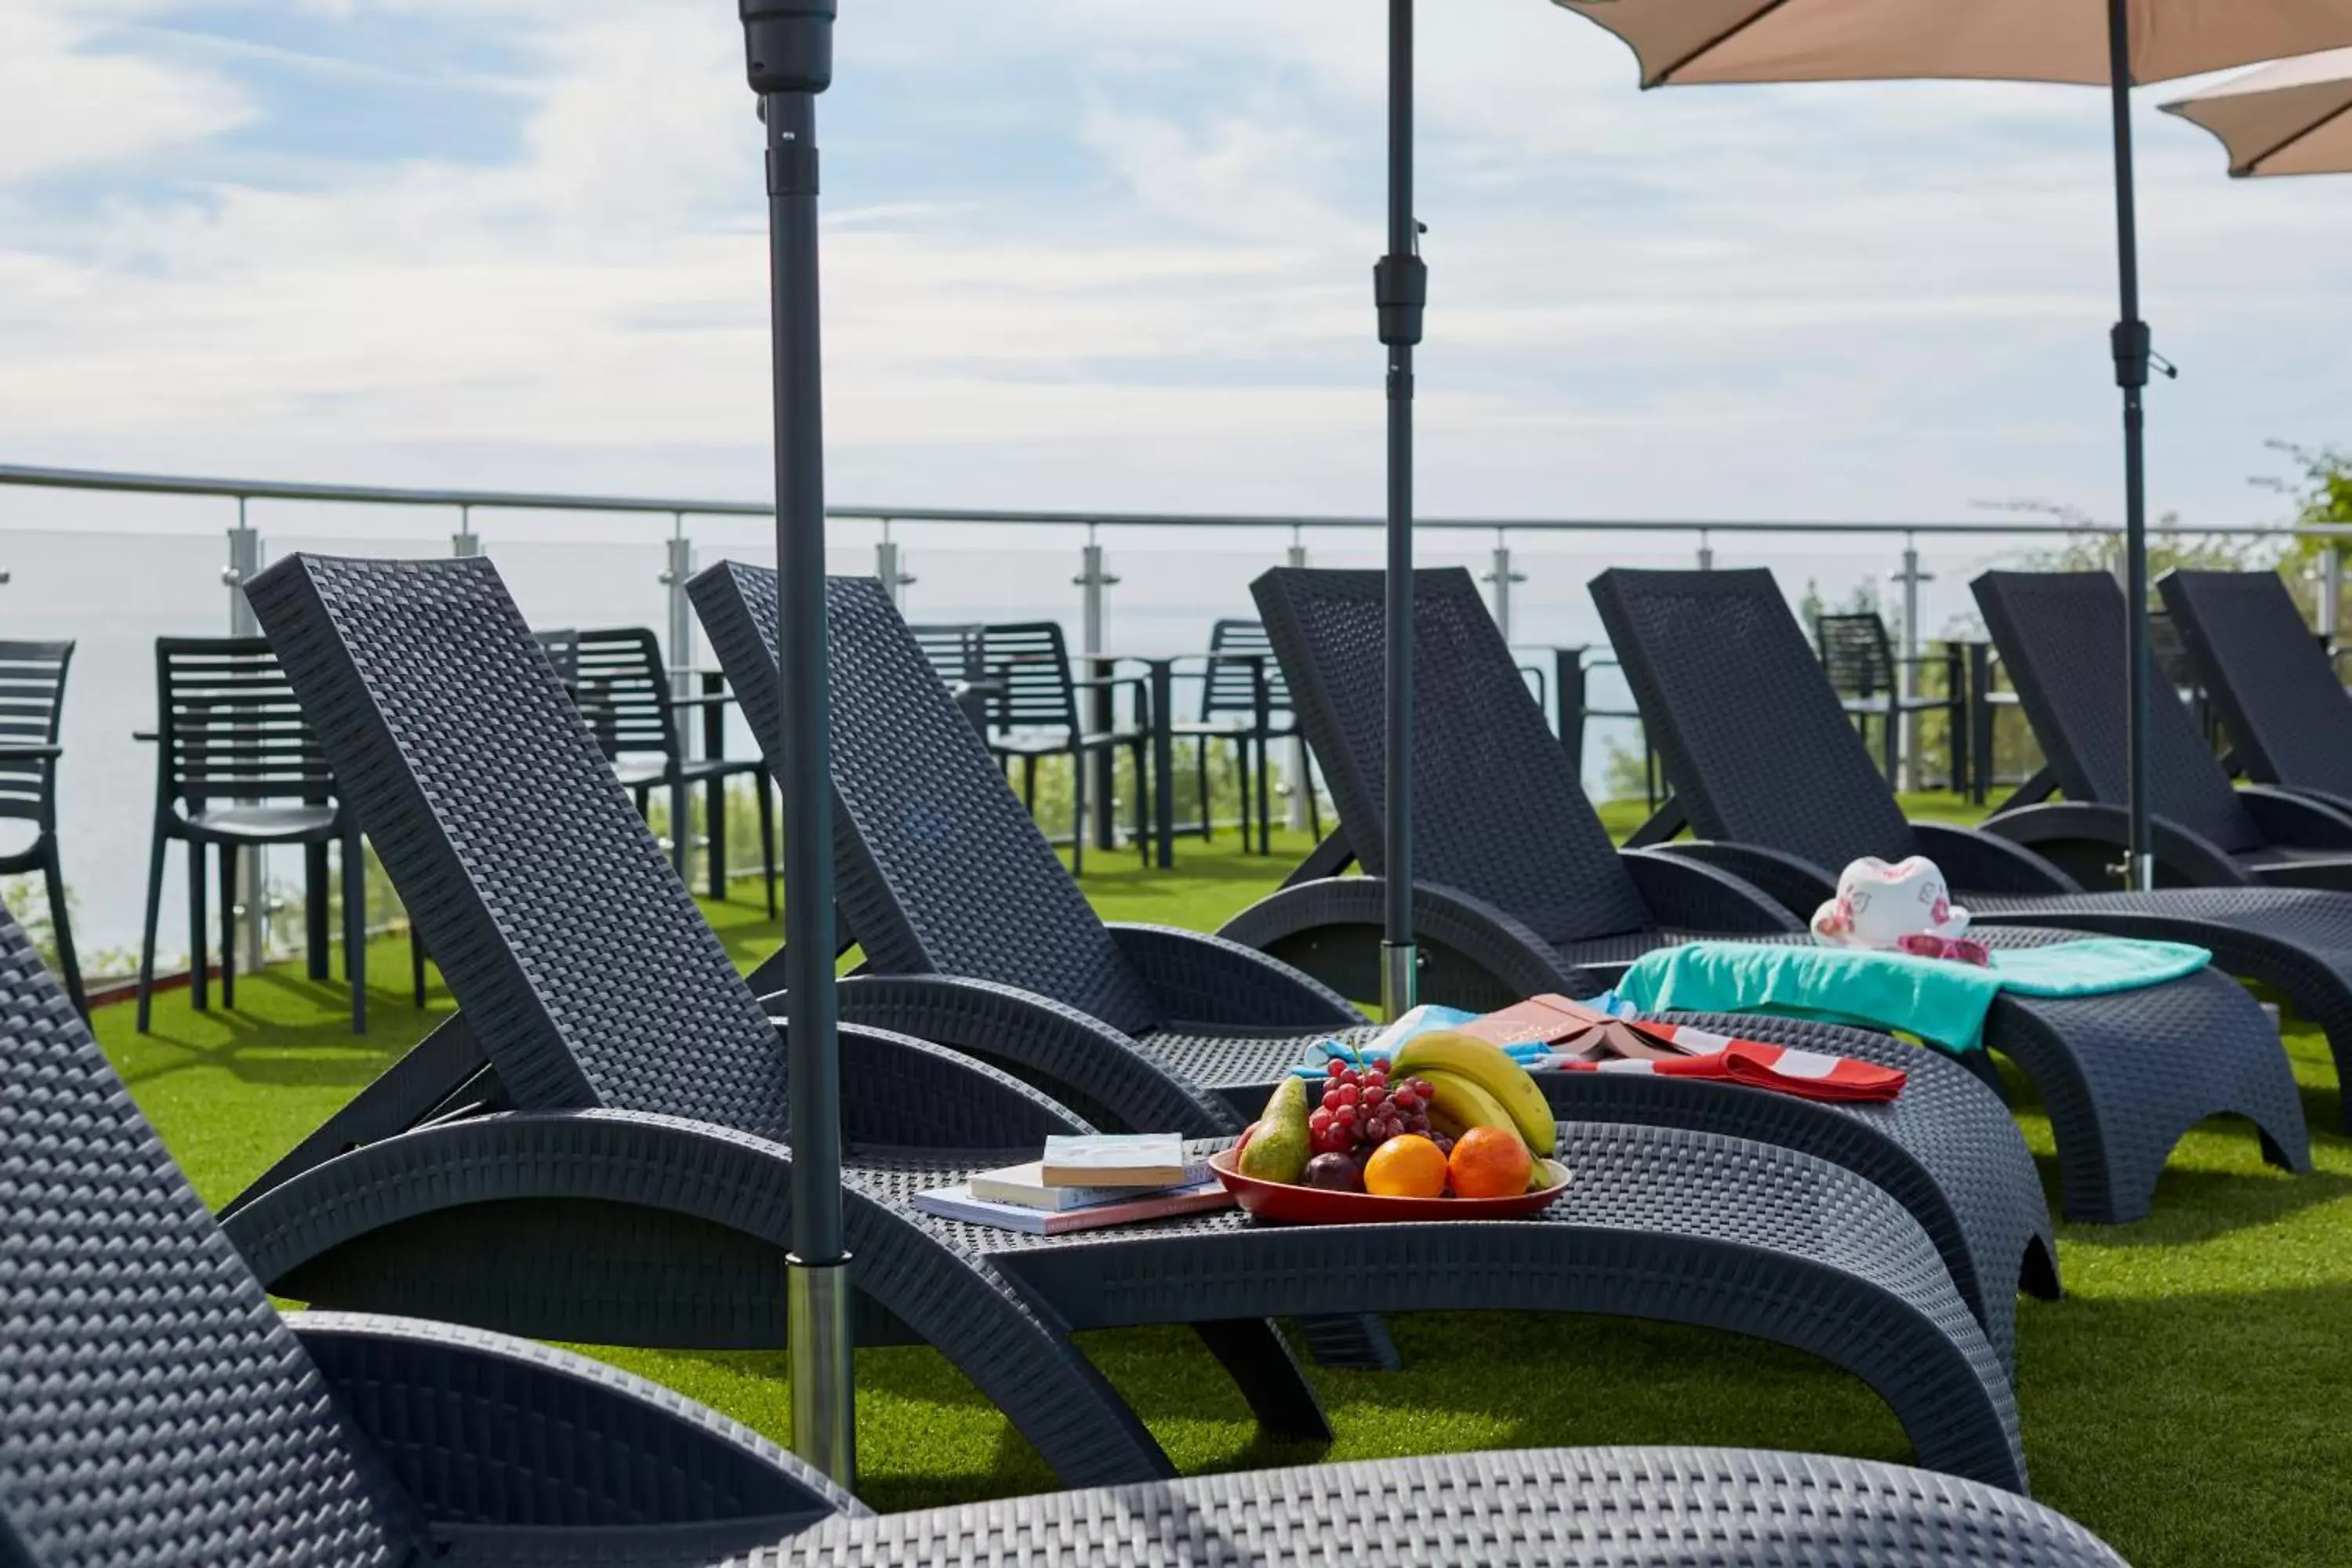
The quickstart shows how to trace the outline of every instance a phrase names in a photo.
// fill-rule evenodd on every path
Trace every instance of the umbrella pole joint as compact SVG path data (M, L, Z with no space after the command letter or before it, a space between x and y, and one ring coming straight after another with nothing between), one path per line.
M835 883L826 585L815 98L831 85L836 0L739 0L750 86L760 100L769 205L781 713L777 775L783 799L786 945L784 1046L788 1083L790 1248L785 1260L785 1317L791 1363L792 1443L799 1456L846 1489L855 1485L854 1368L850 1275L841 1181L840 1082L834 961Z

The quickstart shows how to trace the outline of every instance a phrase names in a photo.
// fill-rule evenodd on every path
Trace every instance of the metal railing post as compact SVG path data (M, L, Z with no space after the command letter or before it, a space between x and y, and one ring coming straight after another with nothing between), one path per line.
M1286 795L1286 826L1296 832L1309 826L1308 792L1314 787L1307 749L1303 735L1294 735L1284 751L1283 768ZM1303 569L1308 565L1308 552L1303 542L1303 531L1294 525L1291 542L1286 550L1286 562L1290 568ZM1202 802L1203 815L1207 816L1207 802Z
M1082 570L1073 582L1082 589L1081 649L1086 679L1103 679L1109 670L1098 658L1106 650L1106 589L1120 580L1107 571L1104 549L1099 543L1097 525L1088 523L1087 542L1082 548ZM1116 748L1103 747L1095 753L1092 811L1093 837L1096 848L1108 850L1115 847ZM1106 685L1087 687L1084 712L1087 733L1102 734L1113 728L1112 689ZM1163 716L1152 715L1152 721L1161 721Z
M1918 586L1935 580L1933 574L1921 572L1915 534L1906 534L1901 568L1889 576L1902 586L1902 627L1896 690L1906 705L1918 697L1919 616ZM1922 788L1918 757L1918 713L1906 710L1901 719L1902 776L1904 788L1915 792Z
M1711 537L1707 530L1700 530L1699 534L1699 543L1697 552L1697 564L1700 571L1712 571L1715 566L1715 553L1711 544Z
M237 851L237 874L244 899L235 917L242 953L237 960L248 975L258 972L266 960L269 896L266 883L267 867L263 851L256 846ZM262 568L261 539L247 520L247 497L238 496L236 526L228 531L228 565L223 575L230 598L230 636L248 638L261 635L259 626L245 593L245 586Z
M1525 574L1515 572L1507 531L1497 529L1491 567L1484 581L1493 585L1492 614L1506 643L1511 640L1513 631L1511 593L1513 585L1527 581Z
M892 605L904 612L903 589L915 584L916 579L903 571L900 546L891 538L889 520L885 519L882 535L876 547L877 575Z
M696 568L693 546L685 531L683 511L673 512L673 534L667 542L666 565L659 580L667 593L667 657L674 700L683 702L695 697L695 621L687 585ZM681 757L692 758L696 753L697 726L681 722L677 730ZM687 825L676 824L672 831L684 834Z
M471 504L461 504L459 508L459 530L452 538L453 554L459 559L478 557L483 553L481 538L473 531L470 519Z
M2342 564L2339 546L2330 542L2323 546L2318 555L2317 629L2324 645L2333 651L2339 626Z

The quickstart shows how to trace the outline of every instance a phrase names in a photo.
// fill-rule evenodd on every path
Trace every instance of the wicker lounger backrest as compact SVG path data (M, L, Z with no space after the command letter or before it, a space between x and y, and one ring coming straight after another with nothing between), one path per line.
M2159 588L2249 773L2258 781L2352 796L2352 705L2334 665L2278 573L2271 571L2220 572L2175 570L2160 580Z
M612 1108L677 1116L780 1139L786 1130L784 1060L773 1029L631 803L488 560L359 561L294 554L251 584L247 595L285 664L343 789L510 1099L522 1109Z
M405 1505L373 1450L346 1425L321 1376L150 1128L20 927L0 910L0 1559L60 1567L131 1563L404 1564L415 1540Z
M827 583L839 909L870 966L881 973L938 973L1007 984L1053 998L1129 1032L1142 1032L1166 1020L998 769L877 580L837 577ZM778 761L777 592L772 570L728 562L699 574L688 587L698 613L772 766Z
M2126 801L2126 616L2123 593L2114 578L2103 573L1987 572L1972 582L1972 590L2037 739L2064 795L2074 801L2121 805ZM2151 811L2185 826L2231 853L2262 848L2264 840L2178 695L2160 679L2154 689L2147 746Z
M1553 735L1466 570L1452 568L1416 574L1414 872L1424 879L1467 891L1497 905L1549 940L1560 942L1646 930L1654 923L1587 798L1571 761ZM1259 576L1252 589L1290 687L1299 723L1323 769L1356 855L1370 872L1382 871L1384 718L1384 573L1277 567Z
M1679 571L1611 569L1591 580L1591 591L1645 727L1696 837L1776 848L1832 871L1864 855L1899 860L1913 850L1911 829L1769 570Z

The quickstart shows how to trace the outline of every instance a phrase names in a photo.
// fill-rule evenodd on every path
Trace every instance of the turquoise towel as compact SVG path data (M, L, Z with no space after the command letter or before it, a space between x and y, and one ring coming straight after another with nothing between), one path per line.
M1955 1049L1979 1048L1989 1007L2003 988L2035 996L2089 995L2160 984L2195 973L2210 961L2210 952L2184 944L2100 938L2033 948L1996 951L1991 968L1893 952L1794 944L1703 942L1649 952L1635 963L1618 984L1617 994L1644 1015L1660 1011L1758 1012L1903 1031Z

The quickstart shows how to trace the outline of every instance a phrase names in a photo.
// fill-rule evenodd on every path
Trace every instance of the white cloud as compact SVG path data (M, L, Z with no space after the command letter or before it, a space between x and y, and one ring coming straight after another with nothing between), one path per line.
M0 10L0 185L157 154L232 128L248 120L250 109L228 83L200 68L92 47L110 27L152 8L158 0L13 0Z

